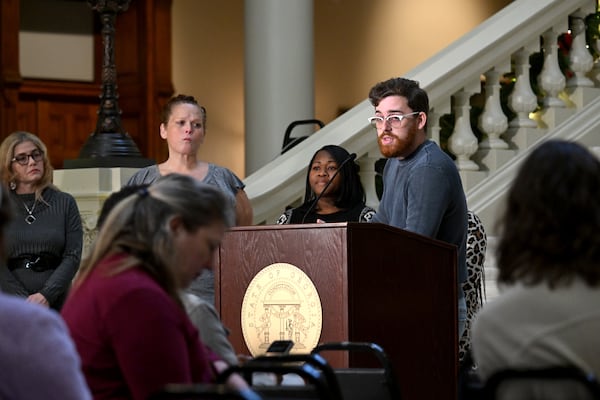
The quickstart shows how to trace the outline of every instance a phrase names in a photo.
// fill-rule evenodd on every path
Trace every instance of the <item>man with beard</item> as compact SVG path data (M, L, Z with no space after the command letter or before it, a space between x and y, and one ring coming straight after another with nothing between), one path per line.
M375 116L368 119L376 129L378 144L382 155L388 158L383 173L383 193L378 210L372 222L383 223L456 245L458 250L458 338L462 335L466 317L466 304L461 283L467 279L466 257L467 211L466 200L458 170L450 157L441 150L437 144L427 138L426 130L429 107L428 94L420 88L418 82L403 78L393 78L386 81L378 83L370 90L369 97L371 103L375 108Z

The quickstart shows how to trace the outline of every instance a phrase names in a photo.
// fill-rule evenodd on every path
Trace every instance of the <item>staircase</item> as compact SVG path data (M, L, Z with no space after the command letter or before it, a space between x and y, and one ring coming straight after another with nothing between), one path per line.
M418 81L430 96L429 136L440 144L441 118L451 114L454 124L446 146L455 157L470 209L480 216L490 239L491 249L495 240L495 219L507 188L523 160L538 142L554 138L578 141L600 153L600 65L595 63L586 46L597 48L598 43L586 43L585 17L596 11L597 3L593 0L516 0L468 34L403 76ZM306 167L309 159L316 150L326 144L338 144L357 154L369 205L377 207L374 162L381 157L376 142L376 134L366 120L374 111L366 99L298 145L246 178L246 191L253 205L256 224L273 224L286 206L300 204L304 191ZM568 31L572 38L568 59L571 74L565 77L559 66L558 37ZM477 94L483 101L483 110L479 117L477 127L484 135L480 140L474 135L470 119L472 97ZM514 82L507 104L515 117L509 120L501 107L500 82L505 79L508 73ZM543 56L543 66L537 80L539 88L537 96L530 85L530 57L533 53ZM495 294L493 255L488 253L486 268L488 299Z

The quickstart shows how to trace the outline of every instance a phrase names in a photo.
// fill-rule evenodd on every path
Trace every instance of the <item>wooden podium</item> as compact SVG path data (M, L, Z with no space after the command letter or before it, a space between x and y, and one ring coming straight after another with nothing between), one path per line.
M457 387L457 309L456 246L381 224L359 223L333 223L328 224L280 225L237 227L227 232L216 257L215 274L215 296L216 306L226 327L230 329L230 339L237 352L249 354L243 335L241 320L242 303L248 286L257 273L267 266L277 263L288 263L297 267L307 275L317 289L323 311L320 343L335 341L363 341L376 343L383 347L391 360L401 389L403 400L422 399L455 399ZM326 357L335 368L364 366L370 360L359 354L332 353Z

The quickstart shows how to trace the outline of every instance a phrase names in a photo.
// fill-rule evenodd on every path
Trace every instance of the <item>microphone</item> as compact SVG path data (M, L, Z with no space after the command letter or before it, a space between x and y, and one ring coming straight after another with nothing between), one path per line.
M337 175L340 172L344 165L356 159L357 155L356 153L352 153L340 164L335 172L326 184L321 192L316 198L305 213L301 221L303 225L308 215L314 208L317 204Z

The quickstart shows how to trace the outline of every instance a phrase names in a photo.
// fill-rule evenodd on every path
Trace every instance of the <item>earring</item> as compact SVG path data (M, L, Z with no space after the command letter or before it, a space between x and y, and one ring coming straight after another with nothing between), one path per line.
M10 181L9 186L10 190L14 191L15 190L17 186L15 182L16 181Z

